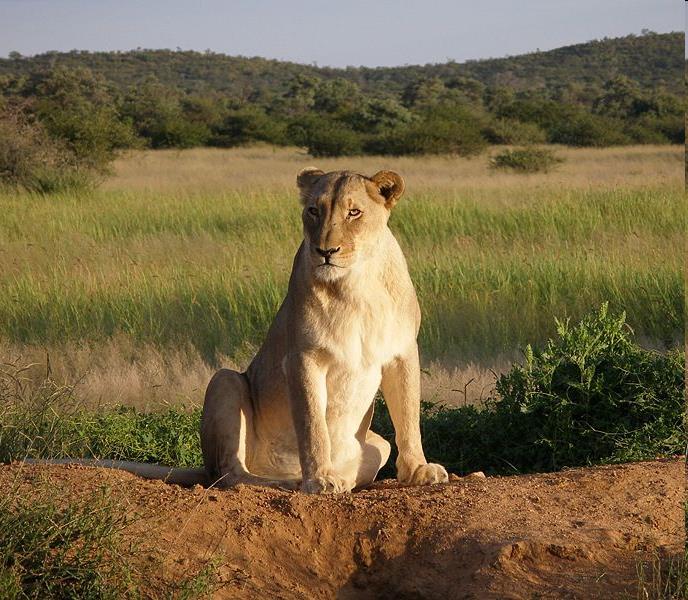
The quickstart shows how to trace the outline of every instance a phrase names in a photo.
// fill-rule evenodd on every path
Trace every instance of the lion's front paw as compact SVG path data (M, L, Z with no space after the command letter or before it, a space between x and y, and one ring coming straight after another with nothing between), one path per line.
M343 478L332 475L325 475L325 476L307 479L304 480L301 485L301 491L305 493L314 494L331 494L347 492L351 490L353 486L346 482Z
M448 480L448 475L446 470L442 465L431 463L419 465L402 483L410 485L428 485L440 483L446 483Z

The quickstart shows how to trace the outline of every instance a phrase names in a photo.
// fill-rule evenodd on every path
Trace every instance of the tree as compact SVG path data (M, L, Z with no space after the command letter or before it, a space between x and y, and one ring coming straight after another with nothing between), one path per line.
M198 146L207 142L210 137L210 129L206 123L189 119L182 110L182 99L180 93L161 84L156 78L151 76L146 79L141 85L131 89L124 102L123 113L131 119L139 135L149 140L152 147L157 148L177 147L184 148Z
M420 109L428 108L437 104L442 100L446 93L446 88L442 80L436 77L425 79L419 79L407 85L402 94L402 102L405 106Z
M392 98L371 98L362 102L358 108L347 117L347 121L355 130L363 132L378 132L402 127L409 124L413 119L413 113L402 105L396 100Z
M87 164L96 169L105 169L108 163L114 158L116 151L136 144L136 138L130 123L122 118L116 96L102 77L94 75L89 69L68 70L59 66L46 74L36 75L27 85L27 92L37 98L34 107L34 111L51 136L65 142L80 163Z
M321 81L316 86L313 97L313 107L317 112L336 113L341 113L352 110L359 104L361 95L360 88L356 84L341 78L337 78L329 80Z
M594 101L593 108L595 113L611 117L621 119L636 116L643 111L644 98L641 93L639 85L636 82L625 76L619 75L608 81L604 84L603 93Z

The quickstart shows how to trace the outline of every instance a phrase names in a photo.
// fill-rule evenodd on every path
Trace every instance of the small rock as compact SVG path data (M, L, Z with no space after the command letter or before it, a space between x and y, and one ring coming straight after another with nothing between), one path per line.
M486 479L486 475L481 471L477 471L479 472L474 472L468 475L467 477L471 478Z

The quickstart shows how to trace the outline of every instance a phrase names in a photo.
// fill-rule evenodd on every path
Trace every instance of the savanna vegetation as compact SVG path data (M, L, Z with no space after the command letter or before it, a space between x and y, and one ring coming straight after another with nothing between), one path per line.
M557 320L557 335L541 347L526 346L524 364L517 364L497 379L495 391L482 406L448 407L425 402L421 419L425 453L429 460L442 462L451 472L465 474L480 470L493 474L506 474L551 471L567 467L650 459L681 453L684 443L683 350L675 349L667 353L645 350L637 344L623 314L610 314L606 303L601 308L586 315L579 324ZM124 407L97 413L84 409L75 397L74 388L48 379L33 387L18 367L6 366L0 377L0 396L6 408L0 427L0 460L5 461L27 457L62 457L85 456L186 466L202 466L198 431L200 427L200 407L190 411L175 407L152 413ZM377 402L373 429L394 444L394 429L382 399ZM392 460L382 474L393 476Z
M46 195L6 192L0 196L5 211L0 227L2 253L9 258L0 264L0 336L5 357L22 355L45 365L48 352L52 374L71 381L81 378L95 401L198 401L212 369L219 363L245 366L263 336L285 292L293 255L300 241L300 211L294 187L295 173L309 160L295 150L256 149L139 153L116 164L117 175L96 191ZM463 385L473 377L468 394L480 400L494 380L488 369L502 372L526 343L541 343L554 334L554 317L578 319L607 300L614 311L625 310L635 333L651 347L668 348L681 342L684 322L680 247L683 233L681 152L668 146L612 150L558 150L566 160L555 172L527 175L492 170L487 159L446 158L420 159L357 158L319 161L323 168L351 168L367 174L388 166L407 177L408 194L393 213L390 225L404 247L424 315L420 338L423 361L440 388L427 381L426 398L461 400ZM460 386L446 366L460 365L468 375Z
M682 151L666 144L684 142L681 35L647 33L642 36L600 41L515 58L388 69L328 69L203 53L140 50L128 53L61 53L0 59L0 358L0 458L89 456L198 466L198 418L203 389L217 365L246 367L283 297L301 230L294 174L316 157L321 168L348 168L368 174L389 167L406 177L407 193L390 222L406 254L422 307L423 433L427 455L457 472L517 473L669 455L683 451L684 289L682 254L684 230ZM149 571L142 569L141 551L126 545L122 533L132 525L106 494L71 504L37 486L35 500L17 487L0 498L0 595L8 597L145 596ZM641 566L641 589L685 589L685 564L677 564L669 575L654 565ZM212 590L212 565L164 593L186 598ZM373 428L392 439L391 425L383 403L379 401Z
M489 144L533 144L545 142L584 147L684 142L684 103L678 84L683 74L683 51L680 33L640 35L600 41L504 59L397 68L331 69L207 53L140 50L122 53L50 53L33 57L12 56L0 60L0 181L46 191L93 184L105 171L116 150L124 148L187 148L201 146L232 147L258 142L306 148L312 156L453 154L469 156L483 152Z

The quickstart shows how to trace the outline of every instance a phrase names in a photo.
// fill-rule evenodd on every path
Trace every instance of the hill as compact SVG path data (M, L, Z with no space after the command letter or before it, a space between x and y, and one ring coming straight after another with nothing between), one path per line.
M466 156L480 153L490 144L524 145L545 143L599 147L616 145L683 143L685 102L682 95L683 33L649 34L608 39L507 58L386 68L327 68L259 58L233 57L215 53L141 49L125 52L52 52L25 58L14 52L0 62L0 130L8 141L0 155L14 158L0 167L0 177L11 183L27 180L26 172L40 172L39 181L28 186L41 189L62 185L66 165L81 172L66 179L80 179L83 167L103 169L118 149L130 147L185 148L200 146L232 147L257 142L306 148L312 156L456 154ZM44 176L48 162L56 167L47 184ZM52 157L36 161L39 151Z
M394 67L349 67L345 69L318 67L256 57L229 56L208 51L204 52L140 49L123 52L90 52L86 51L50 52L30 57L12 53L10 58L0 59L0 76L27 75L37 70L47 69L59 65L70 68L86 67L123 89L139 83L152 74L164 85L195 93L214 91L242 98L261 96L267 93L283 93L296 75L326 79L341 78L357 84L367 93L382 96L401 93L408 84L420 78L438 77L448 86L462 78L474 79L487 86L505 86L520 90L542 89L553 92L562 87L575 85L598 87L619 74L637 81L643 89L664 86L674 93L682 93L684 63L683 32L673 32L599 40L564 47L549 51L537 52L511 57L471 61Z

